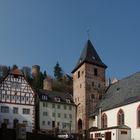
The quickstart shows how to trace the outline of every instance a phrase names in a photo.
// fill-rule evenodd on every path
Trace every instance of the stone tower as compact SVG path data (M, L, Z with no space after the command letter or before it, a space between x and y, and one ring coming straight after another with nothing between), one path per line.
M53 85L52 81L53 82L52 78L48 77L46 77L43 82L43 89L46 90L52 91L52 83Z
M38 65L33 65L32 68L32 76L35 77L39 76L40 72L40 66Z
M75 103L77 106L77 123L78 131L82 133L83 133L83 130L88 130L90 126L89 123L90 117L93 113L96 105L101 98L104 90L105 88L105 70L107 67L102 61L97 53L90 40L88 40L85 45L77 64L72 72L73 74L73 95Z

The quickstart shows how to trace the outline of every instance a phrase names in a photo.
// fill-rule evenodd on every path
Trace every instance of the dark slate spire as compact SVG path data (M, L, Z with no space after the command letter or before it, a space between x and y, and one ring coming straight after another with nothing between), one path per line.
M102 61L97 53L90 40L88 40L82 52L77 64L72 72L73 73L84 63L88 63L100 66L106 68L108 67L102 62Z

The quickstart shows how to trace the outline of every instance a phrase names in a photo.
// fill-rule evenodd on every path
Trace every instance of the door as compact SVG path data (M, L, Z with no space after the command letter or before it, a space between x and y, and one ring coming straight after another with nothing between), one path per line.
M18 120L16 119L14 119L13 122L13 128L16 128L17 123L18 125Z
M105 135L105 140L111 140L111 132L106 132Z

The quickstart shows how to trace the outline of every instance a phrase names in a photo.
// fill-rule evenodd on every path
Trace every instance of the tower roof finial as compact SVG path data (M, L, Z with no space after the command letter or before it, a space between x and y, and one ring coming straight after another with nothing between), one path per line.
M87 31L88 40L90 40L90 28L88 28Z

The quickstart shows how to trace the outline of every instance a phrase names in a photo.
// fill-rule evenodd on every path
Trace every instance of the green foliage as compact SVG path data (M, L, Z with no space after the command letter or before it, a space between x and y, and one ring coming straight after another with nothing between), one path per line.
M73 82L72 77L68 76L70 77L65 77L65 75L63 76L61 81L59 80L54 79L53 82L53 87L52 85L53 90L63 92L72 93L73 91Z
M18 67L15 63L12 67L12 70L19 68Z
M31 82L32 87L37 91L40 89L43 89L43 83L44 77L41 71L40 74L38 76L34 77L32 77Z
M54 73L55 79L59 81L63 79L62 78L63 74L62 69L59 64L58 61L54 67Z
M9 68L8 67L4 65L0 65L0 80L7 75L8 71L9 71Z

